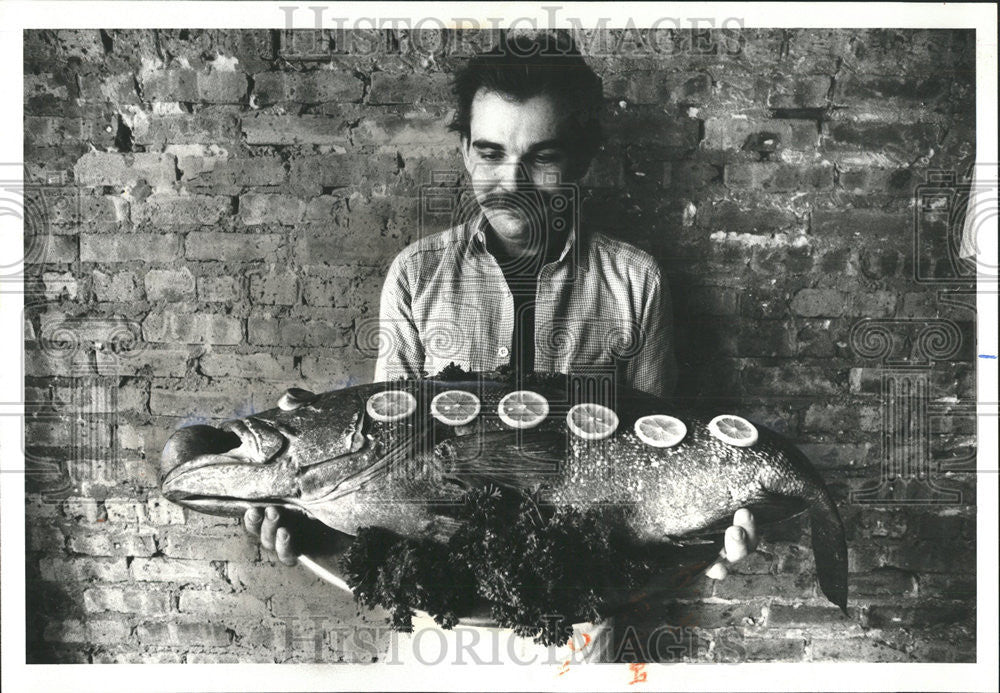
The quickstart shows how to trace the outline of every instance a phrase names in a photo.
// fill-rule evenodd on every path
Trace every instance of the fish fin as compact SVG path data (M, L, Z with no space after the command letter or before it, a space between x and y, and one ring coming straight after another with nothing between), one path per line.
M756 500L748 500L744 506L752 512L755 524L759 529L791 518L802 513L806 510L806 505L802 498L766 493ZM711 537L725 532L733 523L733 515L728 513L711 524L695 532L684 535L683 540L688 541L695 538Z
M370 465L338 481L329 491L318 497L310 497L310 503L329 502L356 492L375 479L387 475L396 463L403 462L411 457L415 445L413 438L405 438ZM304 496L311 496L310 491L322 488L328 481L323 476L326 472L325 465L315 463L302 472L300 484ZM336 458L332 458L324 462L333 462Z
M503 431L485 433L479 436L463 436L447 440L436 446L434 453L441 465L444 479L455 483L464 488L478 488L492 484L530 494L536 492L546 479L557 474L566 452L565 434L560 432Z
M820 488L820 492L810 505L809 510L812 544L820 588L829 600L835 604L847 615L848 571L847 548L844 527L836 507L825 488Z

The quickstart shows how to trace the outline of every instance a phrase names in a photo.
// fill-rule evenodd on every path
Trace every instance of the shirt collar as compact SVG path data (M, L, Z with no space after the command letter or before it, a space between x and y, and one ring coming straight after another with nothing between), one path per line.
M579 224L574 224L559 255L553 264L559 264L566 260L574 262L585 271L589 269L589 261L586 253L587 235L579 228ZM488 225L488 221L481 207L469 224L471 245L474 250L489 255L486 245L486 229Z

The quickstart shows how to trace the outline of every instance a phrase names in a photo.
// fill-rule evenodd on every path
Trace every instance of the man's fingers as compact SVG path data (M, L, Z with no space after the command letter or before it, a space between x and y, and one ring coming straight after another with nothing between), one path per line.
M291 534L286 528L282 527L276 531L275 548L278 558L284 565L293 566L297 564L297 557L293 548Z
M732 563L739 561L748 555L750 551L747 535L743 527L734 525L728 528L725 533L725 557Z
M736 511L734 515L733 525L741 527L745 530L746 536L747 546L750 552L756 550L759 541L759 537L756 528L755 520L752 513L749 509L743 508Z
M263 515L258 507L250 507L244 515L243 522L245 530L250 534L259 537Z
M268 550L275 550L276 533L280 517L278 509L270 506L265 509L265 516L261 526L260 537L261 545Z
M705 575L711 579L720 580L728 576L728 570L725 559L720 557L706 572Z

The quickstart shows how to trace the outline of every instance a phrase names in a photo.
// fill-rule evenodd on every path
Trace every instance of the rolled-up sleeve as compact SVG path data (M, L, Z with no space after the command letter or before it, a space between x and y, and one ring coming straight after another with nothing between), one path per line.
M401 377L414 378L421 376L424 364L424 353L418 330L413 317L411 283L406 271L408 254L400 253L390 265L381 293L378 326L378 355L375 368L374 381L379 382Z
M668 286L658 267L648 273L640 329L641 343L637 352L629 362L626 372L631 385L635 388L660 397L668 397L673 394L677 378L677 369L674 348L672 300Z

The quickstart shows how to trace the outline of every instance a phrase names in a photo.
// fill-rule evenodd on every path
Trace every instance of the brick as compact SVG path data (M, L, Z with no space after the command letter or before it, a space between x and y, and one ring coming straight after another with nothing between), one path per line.
M130 566L132 577L135 581L150 582L165 582L192 583L201 585L219 582L221 578L217 570L207 561L200 561L159 558L137 558L132 561Z
M171 114L151 114L136 123L133 129L133 136L136 144L152 147L162 147L173 144L218 144L237 141L239 133L238 123L234 114L226 113L199 112L194 114L175 115Z
M292 357L267 353L240 354L211 352L202 356L199 362L201 373L213 377L231 376L280 380L297 378L298 374Z
M757 120L742 118L725 118L711 117L704 121L704 133L703 145L709 149L739 149L747 145L752 147L754 142L770 139L773 143L763 145L775 150L782 149L806 150L815 148L819 143L819 131L815 121L775 120Z
M170 592L164 591L156 591L143 588L131 588L105 587L91 587L83 592L83 599L84 609L89 612L101 612L134 613L146 616L160 616L168 614L171 610L173 601Z
M240 299L241 293L240 281L237 277L221 276L197 277L196 283L198 300L208 302L235 302Z
M248 85L246 74L238 72L216 71L199 72L196 79L198 100L205 103L242 103L246 101Z
M828 103L828 95L833 82L832 78L827 75L798 75L792 76L780 75L775 78L767 78L766 83L766 99L768 107L773 108L799 109L804 108L818 108L825 107Z
M97 580L104 582L120 582L128 579L128 568L125 558L108 559L91 557L71 558L47 558L40 559L39 566L42 579L55 582L84 582Z
M296 262L305 266L320 265L340 265L355 262L368 265L382 265L388 257L392 257L407 245L405 238L359 233L349 237L345 234L334 232L328 229L308 229L296 235L293 253Z
M185 516L183 508L167 501L161 498L151 498L146 503L144 508L145 516L151 524L159 526L181 524L185 524Z
M780 638L772 639L760 638L746 638L737 642L729 643L729 647L716 649L716 661L733 662L775 661L784 662L793 662L802 660L805 650L805 644L803 640Z
M795 350L792 335L783 321L761 321L745 322L739 329L737 337L737 349L740 356L750 357L771 356L769 357L791 356ZM735 308L735 296L733 302Z
M389 113L367 114L358 122L357 126L352 132L352 139L356 144L385 146L389 145L412 144L431 146L454 144L457 140L455 134L447 130L448 120L447 114L430 113L411 110L404 113Z
M744 575L731 572L725 580L714 581L714 591L713 596L721 599L746 600L760 597L779 596L789 599L798 598L807 599L815 595L814 578L810 575Z
M140 103L139 96L136 90L134 74L112 74L108 75L90 74L80 74L79 78L80 84L80 96L84 101L105 102L136 105Z
M92 663L97 664L103 663L118 664L184 664L184 654L170 651L155 651L144 649L136 652L124 651L111 652L107 651L95 651L92 656Z
M332 315L314 320L295 318L277 318L263 315L248 318L248 342L257 345L279 345L309 347L324 347L331 348L348 346L353 343L353 327L346 315Z
M181 181L190 186L201 187L242 189L247 187L280 185L285 182L287 175L285 165L279 157L271 156L262 156L250 158L228 158L228 156L209 156L187 155L178 157L178 169L182 172Z
M922 75L918 78L908 76L884 75L857 73L844 73L837 78L835 96L838 101L851 101L855 102L874 101L884 103L887 98L898 102L918 103L948 96L951 84L951 77L942 75Z
M698 221L699 225L718 230L721 235L718 239L713 236L712 240L724 240L734 241L743 246L766 242L779 242L790 243L799 233L769 239L763 238L747 238L746 234L769 234L790 229L803 230L804 225L797 215L788 209L761 204L750 206L729 200L722 200L701 208ZM745 258L747 247L734 247L734 255L742 262Z
M299 116L281 115L256 115L252 117L243 119L241 127L248 144L253 145L270 144L274 145L345 144L349 143L347 123L341 122L334 118L306 115Z
M372 75L372 80L367 99L370 104L409 104L426 101L445 103L450 101L450 76L442 73L432 74L395 74L383 72L377 72Z
M851 593L859 597L878 596L883 596L895 598L917 596L917 578L912 572L887 567L864 573L851 575L849 581Z
M95 296L98 301L121 302L131 302L144 300L145 296L143 283L133 271L125 271L109 274L95 269L92 273L92 284Z
M51 301L58 301L64 297L70 300L77 299L79 287L76 279L72 273L68 272L59 273L57 272L46 272L42 274L42 279L44 294L47 299Z
M244 225L251 226L264 224L283 225L294 225L303 219L306 207L306 202L298 198L286 195L268 194L248 194L241 196L239 218Z
M856 624L859 615L857 609L849 607L849 616L845 616L837 607L797 605L772 604L767 615L767 626L771 628L779 627L783 628L825 626L830 625L848 628Z
M80 158L74 168L74 176L77 183L83 186L123 186L133 184L139 181L144 181L153 186L171 185L176 179L176 159L173 155L158 153L130 153L124 154L100 152L89 152Z
M148 621L139 624L136 629L136 635L140 643L144 645L165 645L189 647L194 646L226 646L230 645L233 633L221 624L197 622L160 622Z
M36 236L31 239L33 253L28 256L27 266L35 266L47 263L52 264L68 264L78 260L78 238L74 236L45 235L40 237Z
M292 305L297 302L298 292L297 276L293 273L278 274L270 273L268 274L254 274L250 276L250 298L253 303L269 305Z
M862 414L857 407L843 407L828 405L811 404L807 410L803 424L804 430L809 431L837 433L857 429L859 424L859 419Z
M254 92L258 105L265 106L284 101L307 104L313 104L331 102L347 102L360 100L363 90L363 83L357 76L345 71L321 70L312 72L267 72L254 75Z
M893 648L882 642L865 637L853 637L832 639L818 638L813 639L810 646L810 661L893 662L905 662L912 660L904 651Z
M746 392L754 394L803 395L832 395L845 393L847 389L847 375L839 370L810 366L795 365L775 367L753 365L744 369L742 378Z
M248 262L258 260L275 261L278 251L282 244L282 236L275 234L254 234L207 232L192 232L187 235L185 243L185 254L188 259L197 260L225 260L229 262Z
M359 384L370 382L374 372L375 358L364 360L347 356L324 356L311 353L304 356L301 363L302 373L304 379L319 391L324 391L344 388Z
M44 632L44 639L49 642L83 643L88 641L88 637L85 624L77 619L68 619L60 621L51 621L46 624Z
M824 147L830 149L845 147L856 147L864 149L889 151L890 160L899 165L906 165L911 159L927 154L935 145L938 140L938 126L928 123L909 124L876 122L834 121L826 124L826 132L823 138Z
M137 224L148 223L158 226L183 224L200 225L209 225L217 223L232 213L231 199L226 196L192 195L163 195L148 196L141 204L134 205L132 209L132 219Z
M826 289L803 289L795 294L791 304L792 311L796 314L805 317L838 317L844 313L847 296L839 291Z
M337 210L343 207L343 198L322 196L319 200L317 194L325 189L351 186L372 185L379 183L391 184L395 182L400 171L399 161L395 151L382 151L372 154L337 154L298 157L291 162L291 182L309 202L307 219L329 218L331 209Z
M894 292L884 291L872 291L868 292L860 292L851 294L844 308L844 315L875 318L884 318L894 315L897 302L897 296Z
M179 604L179 612L186 613L217 615L242 615L259 616L268 614L267 607L261 599L246 593L231 593L197 590L185 590L180 593Z
M193 300L195 296L195 278L187 267L176 270L161 270L153 269L148 271L144 278L146 293L150 301L172 301Z
M173 69L151 72L143 75L141 80L143 98L150 101L183 102L198 102L198 75L194 70L186 69Z
M251 541L241 527L235 527L231 531L214 533L206 536L195 534L186 530L177 529L167 532L162 543L162 553L169 558L204 560L250 561L259 559L259 545Z
M243 326L241 320L227 315L201 313L189 314L165 311L150 313L142 323L143 338L147 341L161 343L209 344L230 345L239 344L243 338Z
M965 604L933 604L917 606L905 606L873 605L868 612L868 625L877 628L910 627L914 626L923 627L929 626L940 627L950 623L968 623L974 616L975 607Z
M74 533L68 537L67 546L71 552L99 556L117 557L122 556L152 556L157 550L156 543L152 534L140 534L128 532L103 532L96 534L84 534Z
M66 499L60 506L63 514L70 519L83 519L90 523L95 523L101 518L96 499L83 497L72 497ZM56 507L51 502L46 507Z
M336 305L342 307L349 305L353 282L352 277L349 273L347 276L311 276L302 278L303 290L303 298L305 303L311 306L326 307Z
M65 546L66 540L65 536L59 527L45 524L30 524L28 528L28 543L29 550L51 553L55 550L61 549Z
M248 385L246 381L235 381L224 388L208 391L176 390L153 387L150 396L150 409L153 414L191 418L232 418L249 414L258 409L253 406L254 396L247 393Z
M107 235L83 233L80 237L80 259L84 262L111 263L118 262L141 261L151 263L171 263L180 256L180 236L173 234L152 234L138 233L114 235Z
M808 191L833 188L833 166L829 165L807 166L778 163L749 162L728 164L725 168L725 182L728 187L738 189L751 189L771 192Z

